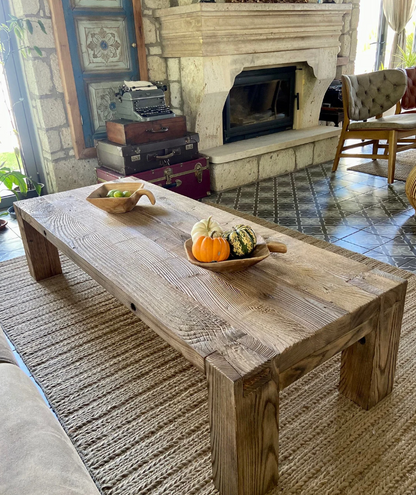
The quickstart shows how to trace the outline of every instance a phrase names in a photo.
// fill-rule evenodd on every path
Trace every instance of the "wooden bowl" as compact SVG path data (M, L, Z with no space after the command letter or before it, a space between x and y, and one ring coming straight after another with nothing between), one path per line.
M110 213L123 213L131 211L136 205L143 195L148 197L153 206L156 202L153 193L145 189L144 188L144 184L139 182L106 182L98 188L86 198L90 203L97 207ZM107 193L113 189L117 189L123 191L128 191L132 193L131 197L119 198L106 197Z
M244 270L260 262L265 259L273 252L283 253L287 252L287 248L285 244L273 241L268 243L261 237L257 235L257 244L250 258L234 259L218 262L212 262L208 263L200 262L195 258L192 252L192 239L187 240L184 245L185 251L188 259L192 264L211 271L221 273L235 272Z
M0 230L1 230L5 229L8 223L6 220L0 219Z

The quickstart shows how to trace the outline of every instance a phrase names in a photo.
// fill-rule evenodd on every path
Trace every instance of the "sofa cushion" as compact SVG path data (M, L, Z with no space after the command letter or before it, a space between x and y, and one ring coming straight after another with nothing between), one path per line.
M15 359L12 351L0 326L0 364L3 363L8 363L17 365L17 363Z
M369 129L373 130L380 129L398 129L396 130L416 129L416 114L408 113L410 114L402 114L386 116L379 119L370 120L366 122L358 122L350 123L348 130L362 130Z
M15 495L29 494L34 495L96 495L100 493L89 474L75 449L56 418L41 397L35 385L18 366L7 364L0 364L0 464L1 468L0 485L0 494Z

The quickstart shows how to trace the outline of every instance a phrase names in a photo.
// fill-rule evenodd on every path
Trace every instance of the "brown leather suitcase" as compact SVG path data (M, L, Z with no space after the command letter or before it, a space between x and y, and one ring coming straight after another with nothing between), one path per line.
M106 122L107 136L108 140L118 144L126 145L143 144L158 141L184 137L187 133L185 116L179 116L175 117L145 122L136 122L123 119Z

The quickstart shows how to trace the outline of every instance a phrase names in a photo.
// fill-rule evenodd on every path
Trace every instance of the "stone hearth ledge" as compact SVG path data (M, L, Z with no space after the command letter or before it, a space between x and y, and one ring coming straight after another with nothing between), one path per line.
M209 158L210 164L211 186L212 191L217 192L223 191L305 168L310 165L320 164L334 159L341 128L317 126L311 128L286 131L228 144L205 150L202 153Z

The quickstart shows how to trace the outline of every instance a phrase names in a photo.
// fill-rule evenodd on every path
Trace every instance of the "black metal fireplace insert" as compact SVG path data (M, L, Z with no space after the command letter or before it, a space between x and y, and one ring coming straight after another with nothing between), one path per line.
M293 128L294 105L296 99L295 90L295 76L296 66L287 67L244 71L238 75L225 103L223 114L224 143L237 141L286 130Z

